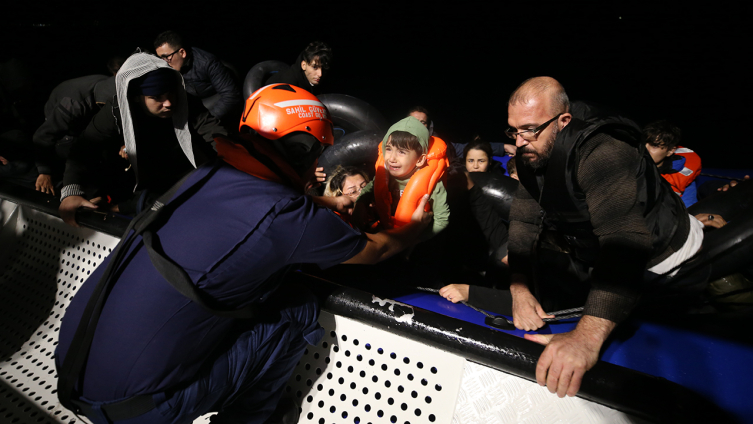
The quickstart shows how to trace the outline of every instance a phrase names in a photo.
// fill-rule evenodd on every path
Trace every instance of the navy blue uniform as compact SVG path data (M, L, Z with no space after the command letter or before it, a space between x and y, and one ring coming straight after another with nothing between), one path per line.
M267 416L258 412L273 409L280 391L305 347L305 341L317 343L322 331L316 322L318 308L313 297L305 292L286 290L285 295L275 294L278 282L274 276L294 263L313 263L325 268L348 260L364 248L365 238L328 210L314 205L310 198L282 185L256 178L224 164L198 192L177 208L168 221L156 232L166 255L183 267L196 285L225 308L239 308L255 303L265 310L258 319L243 321L212 315L180 294L154 269L140 240L135 241L122 266L123 270L104 307L78 391L87 401L107 403L143 394L153 394L158 408L133 422L176 422L213 410L226 408L229 421L233 408L240 407L239 416ZM63 320L56 358L62 364L83 310L107 263L105 261L91 276L73 299ZM212 168L202 166L186 182L180 192L191 186ZM261 398L249 399L254 393L267 393ZM241 392L244 399L229 407Z

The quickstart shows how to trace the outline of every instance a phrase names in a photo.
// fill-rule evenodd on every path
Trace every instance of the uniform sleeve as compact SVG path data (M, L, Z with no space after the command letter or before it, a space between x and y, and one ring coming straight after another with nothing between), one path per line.
M324 269L345 262L363 250L366 244L365 236L345 222L330 210L316 205L308 196L304 196L294 201L280 213L276 217L266 233L280 235L285 240L278 240L278 246L286 244L288 251L288 264L306 263L315 264Z
M512 203L510 213L509 242L509 263L511 273L528 274L531 270L531 253L533 250L536 239L540 230L539 226L541 217L541 209L539 205L531 196L522 184L519 184Z
M606 319L618 323L625 319L637 301L644 272L651 253L651 238L645 222L640 204L636 202L638 189L635 171L641 158L637 149L605 135L597 135L591 143L599 145L581 160L578 170L578 183L585 194L594 234L599 238L600 251L591 275L591 288L584 310L584 314ZM605 136L609 140L597 140ZM589 146L583 146L587 152Z

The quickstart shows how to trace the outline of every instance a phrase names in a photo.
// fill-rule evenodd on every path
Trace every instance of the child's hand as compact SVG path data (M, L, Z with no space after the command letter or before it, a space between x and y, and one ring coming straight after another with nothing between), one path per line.
M119 156L126 160L128 160L128 154L126 150L125 145L122 145L119 151Z
M451 284L444 287L439 290L439 295L454 303L463 302L467 301L469 297L469 285L465 284Z
M433 217L433 212L425 212L425 208L427 203L429 199L429 195L427 194L422 197L422 198L418 206L414 212L412 216L411 221L415 223L419 223L423 225L428 225L432 221Z
M717 189L717 191L727 191L731 188L736 186L739 182L736 180L732 180L729 184L725 184L725 185ZM746 181L750 179L750 175L745 175L742 180Z
M326 180L326 173L323 172L324 168L322 167L318 167L316 168L315 169L314 176L311 178L310 183L310 187L306 188L309 189L314 188L318 188L321 184L323 182Z
M325 168L321 167L317 167L315 170L315 174L314 175L317 182L324 182L326 179L326 173L323 172Z

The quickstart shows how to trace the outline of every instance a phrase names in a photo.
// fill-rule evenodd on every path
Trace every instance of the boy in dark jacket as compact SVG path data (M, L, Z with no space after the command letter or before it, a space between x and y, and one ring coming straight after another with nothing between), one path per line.
M304 89L316 95L320 93L320 84L325 72L329 69L332 58L332 52L330 47L325 43L318 41L313 41L298 56L295 62L291 65L289 69L272 76L265 84L280 83L287 83Z

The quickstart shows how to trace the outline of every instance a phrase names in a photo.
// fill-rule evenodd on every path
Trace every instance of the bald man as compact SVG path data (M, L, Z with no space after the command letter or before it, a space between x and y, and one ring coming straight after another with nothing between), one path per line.
M508 99L508 135L518 146L516 163L520 184L510 212L509 264L511 269L512 314L517 328L529 331L542 327L548 311L584 305L583 316L573 331L557 335L525 335L527 339L547 345L538 362L536 373L537 381L559 396L573 396L578 392L584 373L596 364L601 347L617 324L625 319L638 301L643 283L669 271L699 250L703 237L703 224L688 214L682 202L663 181L641 141L640 128L627 119L615 116L585 122L571 116L568 96L560 83L550 77L536 77L523 82ZM535 271L535 284L529 284L531 272Z

